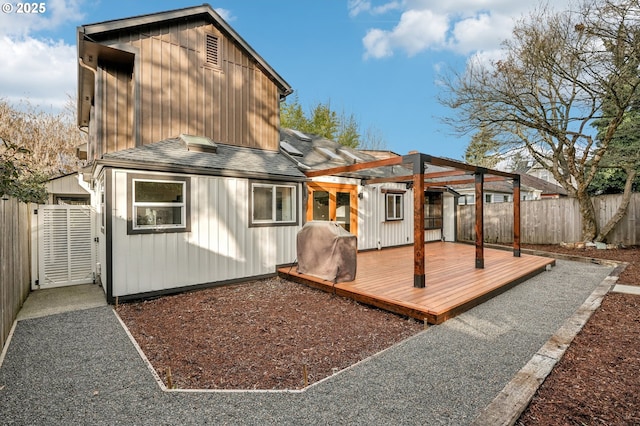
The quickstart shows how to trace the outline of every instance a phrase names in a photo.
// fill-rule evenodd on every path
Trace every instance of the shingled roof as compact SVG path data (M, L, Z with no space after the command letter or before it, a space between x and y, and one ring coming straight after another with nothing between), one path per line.
M347 147L318 135L303 133L296 130L283 128L280 132L280 150L283 152L303 170L321 170L378 160L379 158L364 151ZM411 170L398 164L399 166L388 166L351 173L352 177L364 179L377 177L404 176L411 177Z
M256 149L223 144L216 144L216 152L202 152L202 150L190 150L184 136L176 138L168 139L138 147L105 154L98 164L126 168L142 170L170 171L199 174L299 181L305 180L305 176L286 156L279 152Z

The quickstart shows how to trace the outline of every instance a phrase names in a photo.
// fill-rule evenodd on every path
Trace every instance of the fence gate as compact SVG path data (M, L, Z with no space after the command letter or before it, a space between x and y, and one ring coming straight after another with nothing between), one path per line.
M94 279L93 268L95 255L92 232L92 213L91 206L83 205L40 205L37 212L38 274L37 284L41 289L80 284L92 283Z

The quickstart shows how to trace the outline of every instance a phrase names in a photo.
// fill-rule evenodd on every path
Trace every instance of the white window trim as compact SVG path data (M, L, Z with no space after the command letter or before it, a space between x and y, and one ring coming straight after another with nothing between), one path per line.
M404 219L404 194L400 193L393 193L389 192L385 194L385 221L398 221ZM394 215L389 217L389 207L390 199L393 205ZM396 198L400 199L399 207L400 206L399 212L396 211L396 201L395 203Z
M189 216L189 206L188 202L189 192L189 178L166 178L151 176L136 175L136 176L129 175L129 182L128 186L130 191L129 206L128 234L136 234L166 232L186 232L190 231ZM136 196L135 192L136 182L171 183L173 184L178 183L182 185L182 201L178 203L174 202L135 202ZM180 224L140 225L136 222L136 207L173 207L171 208L180 207Z
M297 185L293 184L282 184L258 182L251 182L251 200L250 223L253 225L280 225L282 224L289 225L297 223ZM272 219L254 219L255 203L255 198L253 195L255 187L272 188ZM277 212L277 204L276 189L279 188L292 188L291 194L292 220L277 220L276 216Z

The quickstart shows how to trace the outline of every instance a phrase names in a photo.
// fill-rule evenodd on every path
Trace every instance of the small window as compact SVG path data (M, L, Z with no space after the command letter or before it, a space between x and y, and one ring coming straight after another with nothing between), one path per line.
M475 195L471 195L470 194L466 195L462 195L460 198L459 196L458 205L471 205L475 204Z
M205 48L206 54L206 65L218 67L220 66L220 59L219 38L212 34L206 34L206 44Z
M162 232L183 232L188 231L188 207L186 201L188 197L188 178L160 179L150 179L146 177L130 177L129 181L130 200L129 233Z
M296 185L284 185L265 183L252 183L251 212L251 225L258 225L285 224L293 224L297 223L296 207Z
M492 194L485 194L485 202L487 203L491 203L492 201Z
M386 202L386 207L385 220L390 221L403 220L403 194L399 193L387 193L385 198Z

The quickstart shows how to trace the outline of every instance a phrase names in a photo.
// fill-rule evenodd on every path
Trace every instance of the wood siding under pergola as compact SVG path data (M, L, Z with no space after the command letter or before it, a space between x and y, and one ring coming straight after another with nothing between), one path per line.
M426 285L425 278L426 267L425 263L424 242L425 233L424 226L424 214L425 189L432 187L440 187L461 184L475 183L476 209L475 231L476 235L475 246L475 268L484 268L484 244L483 237L484 220L483 215L484 193L484 183L494 181L509 180L513 181L513 233L513 256L520 257L521 252L520 235L520 176L516 174L475 166L456 161L432 156L420 153L412 153L407 155L369 162L357 163L352 165L304 172L307 177L314 177L332 175L341 175L388 166L405 166L413 174L399 177L366 179L367 184L390 182L405 182L413 186L414 197L414 287L423 289ZM428 171L430 165L437 166L438 170L432 172Z

